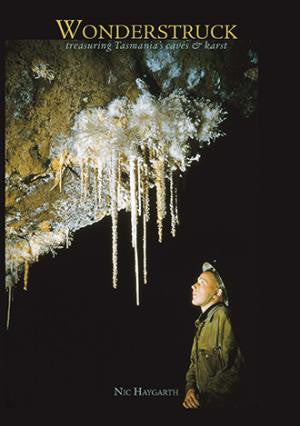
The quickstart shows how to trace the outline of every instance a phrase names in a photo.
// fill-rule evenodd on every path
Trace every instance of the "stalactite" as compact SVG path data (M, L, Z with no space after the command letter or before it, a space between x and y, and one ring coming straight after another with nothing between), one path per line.
M110 188L110 183L109 166L110 168L109 162L105 162L104 164L103 173L103 180L102 178L103 186L103 193L105 196L105 204L106 206L110 206L111 203L110 192L109 190L105 190L105 189Z
M176 227L179 223L178 206L178 195L175 177L175 170L184 171L196 157L190 157L188 146L189 140L209 141L220 135L215 126L221 121L222 112L220 108L213 108L202 100L191 101L181 92L173 92L167 99L161 98L155 99L144 87L142 96L132 102L127 98L119 98L112 101L108 107L90 108L76 116L71 138L59 140L59 145L56 141L53 147L51 167L55 175L55 184L51 190L57 186L62 192L63 174L69 164L80 166L80 205L86 203L83 213L85 221L70 214L62 225L62 235L65 239L66 248L69 248L69 228L63 226L70 225L73 233L83 223L88 223L99 220L110 211L112 222L112 276L113 287L117 288L118 274L118 209L127 209L131 203L131 242L134 252L136 291L136 302L139 306L139 257L137 239L137 233L139 216L143 216L143 281L147 284L147 223L150 217L149 191L154 185L156 189L156 217L159 243L163 238L163 227L167 209L166 194L170 189L170 200L169 205L171 220L171 235L175 237ZM29 262L34 261L29 252L24 269L24 289L27 289ZM203 108L203 120L192 118L198 116ZM166 178L170 179L170 187L166 189ZM12 274L17 281L18 270ZM49 248L54 255L53 244ZM66 187L66 195L70 189ZM170 169L171 164L174 170Z
M171 233L174 238L176 234L176 218L175 214L174 197L174 187L173 172L171 168L170 173L170 206L171 224Z
M29 268L29 264L28 260L25 260L24 265L24 285L23 289L26 291L27 291L28 285L28 278Z
M81 163L81 201L85 201L86 197L86 165L85 160L82 160Z
M98 205L100 206L102 199L103 181L103 168L102 161L100 160L98 160L98 165L97 163L98 169Z
M175 220L177 225L181 224L180 223L179 221L178 206L178 193L177 186L175 186Z
M83 159L80 159L80 185L81 183L80 192L80 202L84 201L83 200L84 186L84 164Z
M135 161L134 157L130 157L130 187L131 207L131 238L132 246L134 249L136 237L136 221L137 223L136 214L136 192L135 188L136 184L135 179Z
M65 230L66 240L66 248L70 247L69 246L69 229L67 226Z
M150 162L152 162L154 158L154 153L152 148L150 146L149 148L149 158Z
M121 188L121 159L119 154L117 162L117 169L118 167L117 174L117 199L119 203Z
M111 161L111 171L110 188L111 206L112 228L112 251L113 273L113 287L117 289L117 274L118 276L117 269L118 269L117 262L118 257L117 236L117 228L118 210L117 187L118 182L117 179L117 156L115 151L113 151Z
M144 212L143 217L143 270L144 284L147 284L147 229L146 216Z
M134 248L135 260L135 266L136 288L136 304L139 305L139 273L138 258L137 235L137 211L136 188L136 175L135 158L132 156L130 159L130 183L131 205L131 219L132 241L132 247Z
M98 204L98 170L95 166L93 171L94 171L93 175L94 179L93 189L94 197L94 212L98 211L97 210Z
M144 190L143 197L143 210L146 216L146 221L148 222L150 219L150 209L149 190L149 173L147 164L145 164L144 167L144 181L143 192Z
M159 242L162 242L163 228L163 220L165 216L166 212L166 205L165 196L166 198L165 189L165 168L163 160L160 159L155 161L154 165L155 169L155 176L156 194L157 214L157 218L158 232Z
M18 281L18 270L17 266L14 262L10 265L10 269L11 275L12 277L14 282Z
M142 211L141 194L141 161L139 158L137 161L138 183L138 215L141 216Z
M134 248L135 260L135 267L136 285L136 304L138 307L140 303L139 296L139 268L138 257L138 253L137 242Z
M89 180L89 161L87 161L84 166L84 200L86 200L88 192Z
M62 187L62 170L64 162L64 156L63 152L60 156L59 161L59 189L61 193Z
M149 189L148 172L148 168L146 163L144 163L144 166L142 170L142 176L143 198L143 268L144 284L148 283L147 282L147 221L148 223L150 217L149 200Z
M10 318L11 302L11 295L12 289L11 285L9 285L8 290L8 300L7 317L6 326L7 330L9 328Z

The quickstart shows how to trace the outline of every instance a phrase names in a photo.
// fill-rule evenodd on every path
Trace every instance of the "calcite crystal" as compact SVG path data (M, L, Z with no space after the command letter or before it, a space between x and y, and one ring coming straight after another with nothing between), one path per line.
M163 241L165 216L171 214L171 233L174 237L179 220L176 181L199 157L201 149L222 135L221 125L229 106L248 116L255 109L256 95L256 80L248 70L257 65L257 59L252 42L238 42L231 44L226 52L196 51L161 48L157 50L121 51L67 50L63 41L8 41L6 48L6 132L5 136L6 232L6 287L11 305L12 288L21 281L25 290L30 284L30 265L50 251L54 256L58 249L70 247L76 230L95 223L110 214L112 222L112 257L113 261L112 282L116 289L118 282L118 212L123 209L131 213L132 239L136 277L136 303L139 304L139 275L143 270L143 280L147 283L147 223L151 215L157 215L158 241ZM138 252L136 227L140 219L143 224L143 262ZM156 191L156 206L150 206L149 191Z

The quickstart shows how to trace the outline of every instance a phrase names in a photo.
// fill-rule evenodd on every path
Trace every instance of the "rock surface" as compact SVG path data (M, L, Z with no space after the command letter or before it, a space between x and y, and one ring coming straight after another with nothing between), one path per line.
M168 97L176 89L183 89L190 98L203 97L221 105L225 109L236 109L243 116L249 117L256 108L257 96L258 62L255 44L250 41L235 41L227 45L226 49L174 49L169 41L161 49L114 49L110 52L94 49L67 49L64 41L23 41L8 41L6 45L6 137L5 145L6 219L6 288L10 290L28 270L28 265L38 259L43 254L71 244L73 231L102 219L105 215L110 214L108 207L95 211L93 198L88 198L83 206L74 201L80 199L80 175L77 168L66 162L63 169L63 184L60 189L58 177L61 167L53 149L64 138L70 137L76 115L84 110L106 106L117 97L126 97L133 102L139 97L140 89L137 84L137 79L141 79L154 96ZM70 223L76 223L72 230Z

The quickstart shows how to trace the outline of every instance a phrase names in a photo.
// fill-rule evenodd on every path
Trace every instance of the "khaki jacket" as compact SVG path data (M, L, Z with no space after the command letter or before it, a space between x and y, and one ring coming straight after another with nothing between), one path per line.
M232 325L229 316L228 308L221 302L209 308L209 310L203 313L195 323L197 329L192 348L190 360L190 365L186 377L186 391L192 388L198 393L200 405L208 407L213 406L224 407L231 403L238 388L242 368L244 364L243 358L233 332Z

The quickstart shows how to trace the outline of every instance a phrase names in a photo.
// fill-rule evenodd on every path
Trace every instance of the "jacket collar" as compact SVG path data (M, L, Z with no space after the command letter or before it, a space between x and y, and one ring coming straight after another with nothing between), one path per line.
M200 323L207 320L210 321L214 313L219 307L224 306L225 306L223 302L219 302L215 304L210 306L205 312L201 313L199 317L195 322L195 326L198 327Z

